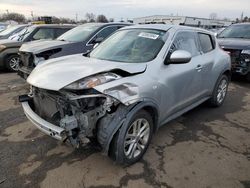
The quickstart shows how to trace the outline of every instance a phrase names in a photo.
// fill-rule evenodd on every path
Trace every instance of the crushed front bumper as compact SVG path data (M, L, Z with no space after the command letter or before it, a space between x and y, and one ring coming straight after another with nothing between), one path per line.
M52 124L41 118L34 112L27 101L23 101L25 102L21 102L24 112L28 119L39 129L46 134L58 140L59 140L63 141L65 136L65 129L62 128Z

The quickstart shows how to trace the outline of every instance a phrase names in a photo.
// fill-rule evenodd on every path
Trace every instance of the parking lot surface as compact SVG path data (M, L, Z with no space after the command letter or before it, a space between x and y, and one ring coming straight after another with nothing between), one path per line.
M154 136L147 153L141 161L130 167L122 167L114 163L107 157L102 155L96 147L89 146L76 150L45 135L35 128L26 118L18 101L17 96L28 92L28 86L14 73L0 73L0 187L47 187L59 188L69 187L73 188L78 187L187 187L194 188L198 187L211 188L246 188L250 187L250 84L243 81L235 81L230 84L229 92L224 105L220 108L211 108L205 105L200 106L162 127Z

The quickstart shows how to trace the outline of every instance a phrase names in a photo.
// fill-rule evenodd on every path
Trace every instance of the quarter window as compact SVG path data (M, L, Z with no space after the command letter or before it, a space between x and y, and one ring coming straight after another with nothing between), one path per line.
M199 36L201 46L201 50L205 53L207 53L213 50L214 48L213 41L212 43L211 36L207 34L200 33L198 34Z
M177 50L184 50L189 52L193 57L199 55L199 52L198 48L197 41L195 33L191 32L179 32L176 36L172 45L170 49L170 53L172 53Z

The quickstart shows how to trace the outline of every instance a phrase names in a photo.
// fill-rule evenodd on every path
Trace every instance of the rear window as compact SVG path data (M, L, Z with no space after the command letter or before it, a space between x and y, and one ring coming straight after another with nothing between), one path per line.
M201 50L205 53L207 53L213 50L214 48L213 41L212 43L211 37L210 35L202 33L199 33L199 37L201 46Z

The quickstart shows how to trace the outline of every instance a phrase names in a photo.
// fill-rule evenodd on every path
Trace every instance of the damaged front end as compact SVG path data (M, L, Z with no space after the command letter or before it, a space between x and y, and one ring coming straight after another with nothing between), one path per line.
M108 114L112 114L116 109L119 104L117 100L113 98L100 93L93 89L89 89L84 91L56 91L46 90L34 87L31 87L31 91L29 95L24 95L19 97L19 99L22 104L25 113L28 118L41 130L45 133L53 137L62 141L69 141L74 147L78 147L80 144L84 143L90 138L96 137L96 126L98 121L103 117Z

